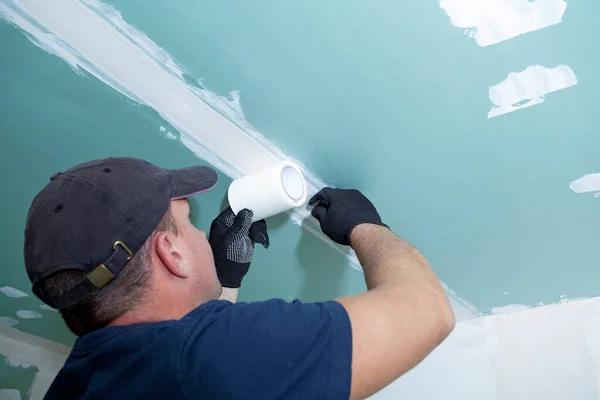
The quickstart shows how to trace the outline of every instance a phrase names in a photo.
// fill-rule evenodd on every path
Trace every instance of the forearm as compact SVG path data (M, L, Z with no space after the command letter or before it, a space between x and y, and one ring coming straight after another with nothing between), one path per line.
M351 238L351 244L356 253L363 268L368 290L386 290L414 301L421 299L427 302L431 301L433 305L439 307L441 311L451 313L451 309L443 286L429 265L425 257L412 245L399 237L386 228L378 225L370 224L361 224L352 231Z
M239 289L238 288L234 288L222 287L222 292L220 298L219 296L219 300L225 300L229 301L233 303L236 303L238 296Z

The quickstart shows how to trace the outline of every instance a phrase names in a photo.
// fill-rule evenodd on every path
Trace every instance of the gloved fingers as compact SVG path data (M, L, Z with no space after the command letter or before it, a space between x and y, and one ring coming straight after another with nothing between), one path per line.
M235 217L232 224L227 233L226 239L226 243L231 243L236 236L240 235L244 236L248 236L249 229L252 223L253 211L246 209L242 209Z
M318 220L320 223L324 219L327 213L327 211L325 207L321 206L316 206L318 207L314 207L311 212L312 216Z
M233 221L234 214L230 207L227 207L212 221L210 229L209 240L219 237L225 234L228 229Z
M229 205L228 207L223 210L215 219L212 224L218 224L226 227L230 227L235 217L235 213L233 211Z
M312 197L309 201L309 206L315 206L318 204L316 203L325 204L329 204L329 200L332 193L333 193L334 189L329 187L326 187L322 189Z
M249 236L253 243L258 243L262 245L265 249L269 248L270 242L268 234L266 221L264 219L253 223L250 227Z
M220 220L224 220L225 219L234 213L230 206L228 206L222 211L216 219Z

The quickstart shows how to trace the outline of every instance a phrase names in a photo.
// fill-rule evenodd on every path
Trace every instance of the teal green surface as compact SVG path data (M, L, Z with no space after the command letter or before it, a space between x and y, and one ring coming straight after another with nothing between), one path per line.
M600 203L590 195L577 195L568 188L571 181L600 169L600 136L598 132L600 52L596 40L599 36L600 1L570 2L561 23L483 49L453 24L437 2L353 1L303 2L231 1L213 2L157 3L147 8L142 0L110 1L128 22L139 28L220 96L239 89L246 119L268 138L328 182L339 187L355 186L369 194L388 224L423 250L448 287L483 311L499 305L553 303L563 295L569 298L599 294L600 274L597 258L600 235ZM549 68L566 63L579 78L576 86L547 95L546 103L488 120L487 113L492 105L488 97L489 87L502 81L510 74L538 64Z
M17 390L20 394L20 399L29 399L29 391L35 379L38 369L36 366L20 365L16 366L11 364L7 358L0 355L0 389L12 389ZM13 399L13 397L5 397L9 400Z
M12 299L0 294L0 316L10 316L20 322L13 328L70 345L74 340L56 312L40 309L41 302L31 294L22 256L23 236L26 214L31 201L53 173L87 160L112 156L140 157L163 167L176 168L205 163L199 159L180 142L167 139L166 132L158 131L161 126L176 132L151 109L136 104L96 79L85 74L77 74L61 60L32 45L26 37L15 28L0 22L0 52L11 57L0 57L0 90L2 97L0 112L0 181L4 182L0 219L4 224L0 250L4 256L0 279L0 286L10 286L30 294L26 298ZM363 275L344 266L344 258L323 243L291 223L283 215L268 221L272 238L269 250L258 249L252 267L240 295L240 300L259 300L274 297L289 299L321 300L364 290ZM230 180L221 174L218 186L213 190L194 198L195 222L201 229L208 230L211 222L221 209ZM22 309L31 309L43 314L41 319L22 320L15 313Z
M536 304L599 294L600 275L597 258L600 239L600 201L589 194L577 195L569 189L570 181L600 169L600 137L597 126L600 53L598 49L600 2L590 0L569 3L562 23L483 49L452 24L436 1L412 3L387 1L269 2L263 1L175 2L109 1L125 19L170 53L193 77L200 78L208 89L222 96L239 89L245 118L264 135L327 182L338 187L356 187L364 191L379 208L386 224L422 249L439 275L450 288L482 311L509 304ZM178 141L169 141L159 129L161 125L174 132L153 110L133 102L92 77L74 72L61 60L33 46L18 29L0 23L0 150L0 177L5 183L1 214L5 227L1 249L5 257L0 284L28 291L29 284L22 263L23 226L29 202L53 172L93 158L124 155L142 157L167 168L203 163ZM273 242L269 251L259 249L241 295L245 301L273 297L321 300L364 290L362 275L346 266L343 257L281 216L269 220ZM505 79L507 75L537 64L549 67L566 64L576 73L578 85L548 95L543 104L487 120L489 87ZM65 343L73 342L56 313L41 310L42 320L20 320L19 329ZM221 206L229 180L222 175L218 188L197 199L200 211L197 223L206 230ZM0 314L16 318L17 309L39 309L39 301L31 296L21 299L0 299Z

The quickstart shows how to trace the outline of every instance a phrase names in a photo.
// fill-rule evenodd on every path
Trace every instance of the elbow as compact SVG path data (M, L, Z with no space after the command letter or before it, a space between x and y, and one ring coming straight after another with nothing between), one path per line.
M455 315L448 301L447 300L442 303L439 308L439 312L437 320L438 328L438 344L444 341L450 334L454 330L456 323Z

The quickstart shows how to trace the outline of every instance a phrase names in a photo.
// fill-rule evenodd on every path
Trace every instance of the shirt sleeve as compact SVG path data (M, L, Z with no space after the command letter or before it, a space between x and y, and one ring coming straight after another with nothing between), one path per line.
M282 300L271 300L263 302L233 304L218 300L212 315L194 315L194 311L182 319L182 346L180 356L180 377L185 394L191 399L204 398L269 399L273 398L348 399L350 394L352 349L352 337L350 321L347 312L340 303L333 301L318 303L286 302Z

